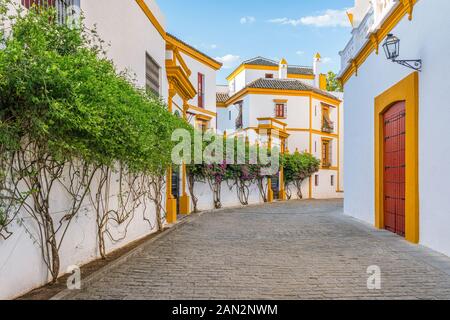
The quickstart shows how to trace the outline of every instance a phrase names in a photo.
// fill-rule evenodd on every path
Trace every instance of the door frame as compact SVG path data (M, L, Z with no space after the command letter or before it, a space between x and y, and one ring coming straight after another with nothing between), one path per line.
M410 242L415 243L419 243L419 179L418 158L419 106L419 76L418 72L414 72L375 98L375 203L375 226L379 229L385 229L384 220L384 135L383 116L385 112L394 104L401 101L405 101L406 117L406 133L405 156L406 167L405 176L405 239Z

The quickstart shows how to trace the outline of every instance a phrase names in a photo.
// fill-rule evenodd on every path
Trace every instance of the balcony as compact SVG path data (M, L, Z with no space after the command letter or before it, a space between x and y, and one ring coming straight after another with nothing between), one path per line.
M339 53L341 57L341 67L340 76L348 67L352 61L370 40L372 34L376 32L385 21L390 14L401 2L400 0L373 0L370 8L359 24L352 31L352 37L344 49ZM381 39L377 40L381 42Z
M62 24L66 22L70 24L79 19L80 13L80 0L21 0L21 4L27 9L29 9L33 6L48 7L53 7L56 9L58 22Z
M322 125L322 132L329 133L334 133L335 127L334 122L326 118L323 118Z

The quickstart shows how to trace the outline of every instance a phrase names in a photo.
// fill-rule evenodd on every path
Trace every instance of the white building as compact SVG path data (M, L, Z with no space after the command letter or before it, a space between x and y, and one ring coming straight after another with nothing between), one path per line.
M450 155L450 145L447 140L450 130L450 111L446 102L446 95L450 90L450 83L446 77L450 71L450 62L447 58L450 52L449 34L450 24L447 13L450 8L450 2L446 0L423 1L377 0L373 1L356 1L355 7L349 15L353 22L352 38L342 52L342 69L340 77L345 86L345 151L346 185L345 213L370 223L381 229L387 229L405 237L408 241L421 244L450 256L450 201L448 184L450 169L446 162ZM382 47L388 34L392 34L400 40L400 51L397 60L422 60L423 66L421 72L388 60ZM408 62L415 68L414 62Z
M322 161L321 170L304 184L303 194L310 198L331 198L343 196L343 186L341 175L343 170L341 117L343 106L339 96L326 91L326 76L320 73L321 58L318 53L314 58L314 67L308 67L289 65L284 59L279 62L260 57L245 61L227 77L228 86L219 86L217 96L218 118L218 129L229 134L245 135L254 140L267 141L266 135L275 130L279 131L280 139L272 142L281 144L283 150L292 152L297 150L309 152ZM283 187L274 185L280 189L280 198L284 199Z
M194 125L216 129L216 72L222 65L218 62L166 32L165 19L155 0L136 0L132 1L114 0L14 0L14 6L28 8L33 4L44 5L51 4L56 6L59 20L63 22L68 18L77 20L82 12L87 28L96 27L99 37L105 41L107 54L116 66L118 72L126 70L134 77L137 86L154 92L162 97L167 103L171 111L181 116ZM27 230L19 225L11 225L12 236L7 240L0 239L0 299L13 298L48 282L49 278L48 271L43 261L39 247L32 234L35 228L29 218L25 217L23 223L27 225ZM85 264L99 258L96 215L89 200L82 212L67 231L66 236L60 251L61 275L67 272L68 266ZM112 239L106 239L106 251L109 253L156 231L156 215L154 206L150 205L146 208L140 207L136 209L135 218L122 225L111 224L108 229ZM183 187L184 170L180 170L180 174L175 176L178 183L172 187L172 173L168 173L168 183L166 203L167 207L167 223L175 222L178 203L181 213L190 213L189 200ZM56 193L50 204L55 221L59 221L67 208L64 196ZM111 196L118 193L118 184L111 183Z
M137 0L130 2L119 0L98 0L94 1L78 0L85 18L85 22L89 28L96 25L100 37L109 44L108 55L114 62L119 70L127 70L135 75L138 85L154 92L166 99L170 111L184 118L195 127L205 129L216 129L216 73L223 65L181 40L165 31L165 19L154 0ZM167 189L166 209L168 222L175 222L177 213L190 214L190 200L186 191L186 176L184 166L177 175L170 170L167 176L168 185L173 187ZM116 22L127 17L126 25Z

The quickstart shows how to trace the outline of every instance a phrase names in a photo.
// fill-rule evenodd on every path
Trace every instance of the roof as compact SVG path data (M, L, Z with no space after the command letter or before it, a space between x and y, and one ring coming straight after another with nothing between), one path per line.
M228 76L228 79L234 75L247 65L255 66L274 67L279 67L279 62L259 56L245 61ZM288 65L288 74L297 75L306 75L310 76L314 75L313 68L308 66Z
M216 102L219 103L225 103L229 98L230 97L228 93L223 93L219 92L217 93L216 94Z
M313 68L311 67L293 66L288 66L288 74L308 75L314 75Z
M186 53L194 57L194 58L198 58L198 55L200 55L202 59L201 60L206 63L210 66L217 70L221 68L222 64L213 58L200 51L194 47L188 44L182 40L175 36L169 33L166 33L168 40L173 40L179 44L181 44L180 49Z
M327 97L336 100L340 100L336 96L331 94L328 92L306 84L300 80L294 79L272 79L260 78L248 84L244 89L244 90L248 88L263 89L281 90L290 91L309 91L320 94Z
M279 64L279 63L273 60L259 56L245 61L241 64L246 65L246 64L250 65L254 65L271 66L278 66Z

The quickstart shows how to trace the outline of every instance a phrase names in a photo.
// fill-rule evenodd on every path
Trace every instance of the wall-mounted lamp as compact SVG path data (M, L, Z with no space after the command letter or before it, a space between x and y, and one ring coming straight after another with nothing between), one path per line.
M383 46L387 59L399 64L415 70L420 72L422 68L422 60L397 60L400 53L400 41L397 37L392 34L388 34Z

